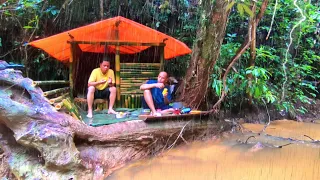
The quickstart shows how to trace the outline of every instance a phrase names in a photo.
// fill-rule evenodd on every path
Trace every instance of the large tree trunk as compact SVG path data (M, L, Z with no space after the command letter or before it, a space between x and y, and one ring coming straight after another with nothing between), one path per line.
M147 156L159 153L180 143L215 135L229 126L220 124L218 125L213 121L204 121L204 119L185 121L172 121L147 123L141 120L131 121L98 127L91 127L73 118L67 114L58 112L49 104L48 100L44 97L41 89L33 86L32 80L27 78L23 78L20 72L10 69L5 69L0 71L0 145L8 160L11 172L19 179L27 178L32 179L101 179L111 170L132 160L140 159ZM6 66L6 62L0 61L0 70L1 65Z
M219 56L220 52L220 48L224 38L229 13L226 9L229 1L222 0L218 0L214 1L210 0L203 0L201 6L203 10L200 21L201 25L197 33L197 40L193 47L193 51L188 70L187 70L185 79L181 86L180 91L180 96L181 100L187 103L189 107L198 108L204 101L207 96L208 92L208 86L212 70Z

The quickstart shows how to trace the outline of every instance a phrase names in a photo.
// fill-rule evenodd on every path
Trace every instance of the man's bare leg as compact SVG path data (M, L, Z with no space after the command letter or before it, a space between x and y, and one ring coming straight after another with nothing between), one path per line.
M150 109L152 114L155 115L157 112L155 108L153 100L151 91L149 90L144 90L144 98L147 104Z
M116 114L117 112L113 110L113 108L116 98L116 87L111 87L109 88L110 92L109 101L108 114Z
M94 97L95 88L94 86L90 86L89 88L88 86L87 102L88 106L88 112L87 116L88 118L92 118L93 116L92 112L92 108Z

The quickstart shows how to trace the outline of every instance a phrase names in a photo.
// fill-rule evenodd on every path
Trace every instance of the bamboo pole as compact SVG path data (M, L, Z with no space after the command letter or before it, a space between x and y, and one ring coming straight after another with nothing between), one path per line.
M66 98L68 99L63 99L62 101L63 103L63 107L64 105L73 117L79 120L81 119L81 117L76 107L71 103L70 99Z
M33 81L32 84L34 86L46 85L61 84L67 84L71 83L69 81L61 80L54 80L50 81Z
M44 92L43 93L43 94L45 97L48 96L59 93L64 92L69 90L69 87L64 87L66 88L60 88L48 91Z
M56 110L60 110L62 108L63 104L63 102L58 102L60 103L55 103L54 106Z
M66 93L58 97L50 99L49 102L50 104L54 104L55 103L61 101L68 96L69 96L69 93Z
M135 99L133 94L132 96L131 94L131 99L130 108L134 108Z
M131 95L128 95L128 99L127 97L128 101L128 107L126 108L131 108Z

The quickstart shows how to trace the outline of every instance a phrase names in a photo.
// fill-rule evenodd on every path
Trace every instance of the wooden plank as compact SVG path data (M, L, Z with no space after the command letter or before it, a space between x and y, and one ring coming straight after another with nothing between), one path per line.
M158 121L175 120L182 120L196 118L194 119L199 119L210 116L209 115L209 111L202 111L195 114L190 114L192 113L186 114L176 115L174 114L158 116L148 115L139 115L139 119L142 120L147 121L145 122Z

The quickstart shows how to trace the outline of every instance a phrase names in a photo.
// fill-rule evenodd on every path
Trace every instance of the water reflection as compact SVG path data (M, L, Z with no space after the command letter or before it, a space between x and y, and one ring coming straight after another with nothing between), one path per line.
M140 161L127 166L113 173L108 179L120 179L155 180L159 179L178 180L182 179L185 180L202 179L207 180L244 179L248 180L267 179L291 179L295 180L308 179L320 179L320 146L316 143L311 143L310 139L304 136L306 134L315 139L320 139L320 124L313 124L301 123L290 121L277 121L272 123L270 127L267 128L266 133L285 138L283 139L275 138L272 136L260 136L250 133L229 135L221 141L209 142L201 143L197 142L187 147L181 147L173 150L153 159ZM244 127L253 131L260 131L264 126L249 124L244 124ZM292 144L278 149L278 147L289 142L294 142ZM247 143L244 143L248 137L253 135L256 137L249 139ZM294 139L303 140L298 142Z

